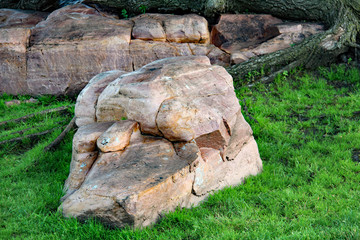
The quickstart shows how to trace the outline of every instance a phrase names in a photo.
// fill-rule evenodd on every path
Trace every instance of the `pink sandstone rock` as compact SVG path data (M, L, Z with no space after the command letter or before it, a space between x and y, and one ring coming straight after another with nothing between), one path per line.
M65 217L75 217L81 220L94 218L112 227L144 227L155 223L165 212L172 211L177 207L190 207L196 205L211 193L224 187L242 183L245 177L258 174L262 169L262 164L251 129L242 116L239 103L234 92L231 76L221 66L211 66L209 58L189 56L169 58L155 61L131 73L123 74L115 80L101 93L97 102L96 113L98 122L80 127L74 137L71 170L64 188L65 194L60 207ZM129 120L120 120L125 116Z
M27 77L26 60L26 49L28 45L30 34L30 30L26 28L0 28L0 84L1 88L0 93L16 94L19 89L23 90L27 88L26 75Z
M210 60L211 64L215 64L223 66L228 66L230 61L230 55L227 53L210 44L181 43L169 42L145 41L136 39L131 41L130 46L130 54L132 57L134 70L136 70L143 66L156 60L157 60L169 57L184 56L208 56Z
M130 44L130 53L133 59L133 64L134 70L136 70L147 64L157 60L169 57L182 56L188 56L192 55L191 51L189 48L187 43L182 44L178 43L162 42L152 41L132 40Z
M98 155L98 152L96 146L96 142L100 135L110 127L114 122L107 122L105 123L95 123L80 127L74 136L73 140L73 144L72 159L70 167L70 173L68 178L65 183L64 189L65 195L64 197L72 193L81 186L88 172L91 168Z
M166 40L166 34L163 26L163 22L166 17L170 17L172 15L152 14L143 14L136 17L130 19L134 22L134 25L132 33L132 37L136 39L145 40L158 41L165 42Z
M158 41L163 41L182 43L209 43L210 35L208 28L208 24L206 19L200 16L194 14L182 15L158 14L143 14L138 16L130 19L135 22L132 35L135 39Z
M47 14L33 11L24 11L8 9L0 9L0 84L0 93L16 94L22 91L22 93L26 93L27 85L26 78L27 74L26 61L26 50L29 44L29 40L31 32L30 28L34 27L39 22L45 18Z
M165 61L160 60L147 65L135 72L123 75L108 86L99 97L96 112L96 117L98 121L108 121L112 119L117 120L124 118L131 119L140 122L142 132L161 136L156 119L161 105L165 100L177 97L192 97L204 94L226 94L230 89L234 90L231 81L231 77L224 69L217 66L211 66L208 57L181 57L179 58L170 58ZM207 81L210 78L218 79L214 86ZM137 105L136 110L131 106ZM151 76L151 81L146 80Z
M167 40L171 42L175 42L200 43L209 43L210 35L208 29L208 24L205 18L194 14L190 14L188 15L181 15L183 16L175 15L171 16L173 17L167 18L164 22L164 26Z
M253 57L284 49L300 42L307 37L322 31L324 27L318 24L308 23L283 23L278 19L268 15L234 15L226 14L221 16L220 21L212 30L211 39L216 46L210 43L210 36L205 18L192 14L183 16L166 14L143 14L127 20L120 20L110 14L82 4L74 4L54 11L46 19L47 13L0 9L0 93L37 95L41 94L72 95L78 94L92 77L101 72L117 69L128 72L138 69L145 65L157 60L169 57L186 56L207 56L212 64L223 66L240 63ZM78 113L77 124L82 125L95 121L94 111L85 111L78 107L78 111L82 111L83 115ZM90 97L88 101L94 101L95 97ZM81 106L90 106L90 102ZM99 86L98 90L103 89Z

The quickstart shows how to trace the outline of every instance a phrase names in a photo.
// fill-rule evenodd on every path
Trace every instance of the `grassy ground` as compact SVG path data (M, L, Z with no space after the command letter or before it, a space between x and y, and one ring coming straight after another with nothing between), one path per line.
M299 70L287 72L280 76L271 85L257 85L251 89L243 88L237 93L243 108L243 113L253 128L264 166L263 173L255 177L248 178L244 185L226 189L210 196L208 200L196 208L179 210L169 214L153 227L141 230L109 230L93 220L81 224L74 219L64 219L57 210L64 181L67 177L71 154L71 141L73 133L68 136L55 152L44 153L42 149L53 140L60 131L56 131L39 140L27 152L19 152L20 144L1 155L0 162L0 239L31 239L360 239L360 123L360 80L359 71L355 69L348 69L344 66L334 69L323 69L311 76ZM24 105L18 107L5 107L3 98L0 103L0 115L2 119L14 116L27 109ZM38 104L31 111L40 111L45 106ZM54 121L52 116L42 121ZM69 121L72 116L66 116L62 119ZM59 102L58 105L66 105L70 102Z

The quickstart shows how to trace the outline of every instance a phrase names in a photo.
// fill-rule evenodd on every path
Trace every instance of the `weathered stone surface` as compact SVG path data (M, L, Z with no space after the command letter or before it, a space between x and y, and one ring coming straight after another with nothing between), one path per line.
M239 50L241 51L236 51L231 54L230 60L231 64L236 64L247 61L248 60L251 58L256 56L251 50L247 51L243 50L244 51Z
M211 35L212 42L220 48L209 43L210 38L208 28L208 24L205 18L192 14L182 16L166 14L143 14L127 20L120 20L115 17L97 9L81 4L74 4L54 11L45 19L47 15L39 12L19 11L6 9L0 10L0 71L0 93L40 95L38 94L76 95L86 85L91 78L101 72L117 69L130 72L154 61L168 57L187 56L207 56L212 64L227 66L245 61L252 57L269 53L286 48L301 41L305 38L322 30L323 26L318 24L298 23L283 23L279 20L269 15L234 15L226 14L221 16L219 24L214 27ZM78 113L77 124L82 125L95 121L94 112L80 110L83 114ZM276 38L267 40L279 34Z
M258 174L262 169L261 161L251 129L242 116L239 103L234 92L231 76L221 66L211 66L209 58L202 56L189 56L163 59L149 64L132 73L123 74L109 84L99 96L96 106L96 123L80 127L74 138L71 171L64 188L66 192L60 207L66 217L76 217L81 220L95 218L112 227L122 227L126 226L143 227L151 224L158 220L163 212L171 211L178 207L190 207L197 204L211 193L226 186L240 184L246 176ZM130 120L120 120L125 117Z
M172 145L169 141L155 137L143 136L139 141L135 142L126 148L124 152L101 153L98 159L90 171L85 181L79 190L64 200L62 207L65 216L73 216L83 219L91 217L95 217L112 226L122 227L127 225L138 226L146 226L158 219L161 212L171 210L183 202L184 206L188 197L191 193L192 183L194 176L189 171L189 165L187 161L177 156Z
M109 118L120 120L123 118L131 119L140 122L142 132L162 136L161 127L156 121L161 104L166 100L178 97L184 97L193 98L197 96L206 96L210 94L226 94L229 90L233 90L231 76L222 68L218 66L211 66L208 57L190 57L170 58L165 61L161 60L149 64L135 72L123 75L108 86L99 97L97 106L96 115L98 121L109 121ZM218 81L209 82L208 79L215 79ZM135 104L137 108L132 108Z
M68 178L65 183L64 190L65 194L64 198L71 194L80 187L92 165L98 156L98 152L96 146L96 142L103 132L107 130L114 122L107 122L105 123L95 123L80 127L74 136L73 140L73 144L72 159L70 167L70 172Z
M158 41L163 41L182 43L208 43L210 38L210 34L208 28L208 24L206 19L200 16L194 14L182 15L158 14L143 14L133 18L130 20L134 21L134 26L132 36L136 39Z
M139 127L137 123L133 121L119 121L121 122L116 122L101 135L97 140L97 146L100 151L105 152L112 152L121 151L125 149L130 143L130 139L133 132L134 131L138 131Z
M258 14L260 15L242 14L222 14L218 23L218 24L213 27L211 33L211 43L220 48L230 53L247 47L256 45L280 34L278 30L274 25L282 22L281 20L274 17L270 15L266 15Z
M236 113L240 108L236 97L232 94L228 95L220 92L210 96L188 97L177 97L166 100L161 104L156 121L158 127L164 137L172 141L189 141L196 139L197 144L200 146L208 146L219 150L228 143L230 136L230 129L234 126L229 126L228 124L232 119L236 117Z
M135 71L145 65L157 60L169 57L184 56L188 56L192 55L191 51L186 43L182 44L178 43L163 42L149 41L136 40L132 40L130 44L130 54L133 59L133 66Z
M116 69L120 69L128 71L132 70L131 59L129 55L129 44L131 36L132 21L126 20L119 20L103 17L93 9L82 5L73 5L58 10L49 15L46 21L40 23L33 29L30 42L32 46L28 49L27 60L27 79L29 90L32 94L75 94L86 85L89 79L100 72Z
M308 36L316 34L321 32L325 30L325 28L323 24L317 23L290 23L292 22L288 23L289 22L285 23L282 23L274 25L278 28L278 29L281 34L286 33L302 33L308 35Z
M0 9L0 93L16 94L22 91L22 93L26 93L27 85L26 79L27 75L26 62L26 50L29 44L30 33L31 35L30 29L45 18L48 14L31 11L24 11L8 9Z
M166 34L163 26L163 22L166 17L170 17L172 15L150 14L143 14L138 16L130 19L134 21L134 25L132 33L133 38L143 40L160 41L165 42L166 40Z
M26 67L26 47L27 47L30 35L30 30L25 28L4 28L0 30L0 93L17 94L18 89L25 90L27 86L26 79L27 72Z
M164 26L166 34L167 40L174 42L202 43L208 43L210 38L209 37L210 35L208 29L208 24L205 18L194 14L188 15L181 15L183 16L175 15L166 19L164 22Z
M126 73L126 72L119 70L115 70L101 73L92 78L86 86L80 93L77 98L75 109L76 121L76 125L80 127L81 126L89 124L96 122L96 114L95 109L98 97L108 84L115 80L117 78Z

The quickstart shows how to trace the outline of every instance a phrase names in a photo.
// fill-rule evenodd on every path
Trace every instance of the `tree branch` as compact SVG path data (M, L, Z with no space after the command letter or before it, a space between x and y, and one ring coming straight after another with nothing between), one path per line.
M63 139L70 130L74 127L76 118L75 115L70 122L64 130L54 141L44 148L44 152L46 152L56 147Z
M48 113L55 112L63 111L72 106L73 105L67 105L69 106L64 106L56 108L50 109L45 110L40 112L31 114L15 119L8 120L6 121L0 122L0 126L11 122L17 122L22 121L35 116L37 115L44 114Z
M56 130L57 129L62 127L63 126L58 126L60 127L57 127L41 132L33 134L31 134L21 137L14 138L9 140L5 140L0 142L0 145L8 143L17 142L21 141L25 139L33 139L33 138L41 136L47 134Z

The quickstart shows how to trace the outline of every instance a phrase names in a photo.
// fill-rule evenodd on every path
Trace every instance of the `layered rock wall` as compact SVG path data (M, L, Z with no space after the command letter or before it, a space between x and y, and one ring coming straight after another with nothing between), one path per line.
M206 18L193 14L184 15L158 14L145 14L129 19L119 19L114 15L108 14L82 4L75 4L56 10L49 15L42 13L4 9L0 9L0 93L40 95L40 94L75 95L86 85L91 78L99 73L116 69L130 72L156 60L168 57L183 56L207 56L213 64L224 66L245 61L252 57L283 49L301 41L305 38L322 30L322 26L314 24L285 24L280 20L268 15L223 15L211 31Z

